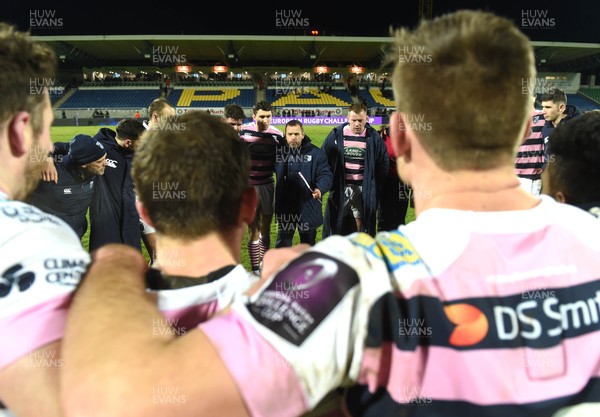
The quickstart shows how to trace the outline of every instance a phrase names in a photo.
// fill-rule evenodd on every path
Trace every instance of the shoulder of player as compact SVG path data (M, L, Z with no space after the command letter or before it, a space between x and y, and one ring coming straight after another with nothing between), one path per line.
M0 201L0 227L3 231L2 236L2 242L23 242L26 248L42 245L46 247L53 246L74 245L80 247L82 246L76 234L64 221L57 217L47 213L29 204L18 201Z
M285 136L283 132L278 128L271 125L267 131L269 131L273 133L281 135L283 137Z
M61 161L61 163L56 165L56 167L58 174L58 183L56 184L51 182L50 184L58 186L68 185L75 184L79 184L89 182L94 179L94 177L82 178L80 169L76 166L71 165L67 165Z

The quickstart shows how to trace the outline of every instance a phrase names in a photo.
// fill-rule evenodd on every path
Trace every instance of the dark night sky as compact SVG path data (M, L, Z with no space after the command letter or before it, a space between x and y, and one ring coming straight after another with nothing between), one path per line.
M17 24L20 29L29 29L30 10L53 10L56 17L62 18L63 24L60 29L32 30L36 35L119 34L171 34L294 35L305 35L311 29L319 29L322 35L353 36L387 36L390 27L406 26L413 27L418 19L418 0L395 2L368 2L359 7L343 3L334 6L333 2L299 6L297 1L291 6L274 3L248 3L243 7L235 6L231 3L212 3L221 10L210 14L206 2L191 1L188 6L175 2L148 0L137 2L77 2L70 6L64 2L57 6L50 6L47 1L20 1L10 0L0 10L0 20ZM580 42L600 42L600 2L596 0L525 0L518 4L510 0L453 0L432 0L434 16L462 8L488 10L509 17L521 27L522 9L545 12L556 23L551 28L523 30L533 40ZM310 28L283 29L276 24L276 12L299 13L300 18L307 19ZM385 4L393 4L399 11L389 12ZM192 11L192 5L202 11Z

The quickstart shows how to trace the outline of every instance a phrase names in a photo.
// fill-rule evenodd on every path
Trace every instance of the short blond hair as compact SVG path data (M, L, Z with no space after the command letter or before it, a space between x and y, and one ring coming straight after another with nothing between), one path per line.
M535 77L534 54L528 38L508 19L480 11L459 11L423 22L413 31L401 28L395 32L396 48L392 57L396 62L392 83L398 111L406 114L409 122L417 118L426 129L414 129L423 146L438 166L448 171L460 169L488 169L514 162L515 153L532 106L528 94L523 93L523 83Z

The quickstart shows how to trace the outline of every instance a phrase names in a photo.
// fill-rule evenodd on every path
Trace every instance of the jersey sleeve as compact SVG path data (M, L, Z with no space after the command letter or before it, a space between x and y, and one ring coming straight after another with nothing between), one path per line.
M0 228L4 231L0 243L0 330L2 334L0 341L0 368L4 367L44 345L60 340L64 333L67 309L73 292L90 261L89 253L83 248L79 239L69 226L61 220L26 204L14 202L3 202L0 206ZM30 356L32 366L41 366L40 362L54 358L37 358Z
M355 381L358 376L364 343L366 338L369 308L381 295L391 290L388 271L373 237L365 234L356 234L351 237L334 236L322 241L283 268L264 284L261 290L245 301L239 300L233 304L229 312L205 323L200 326L216 348L235 382L252 416L286 416L299 415L313 409L323 397L336 388Z

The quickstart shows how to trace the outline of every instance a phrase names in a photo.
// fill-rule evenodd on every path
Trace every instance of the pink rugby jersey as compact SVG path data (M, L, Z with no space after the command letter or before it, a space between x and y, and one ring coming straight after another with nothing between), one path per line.
M515 163L515 167L516 173L519 177L531 179L539 179L545 163L544 152L545 147L542 135L542 129L545 123L545 120L541 111L533 111L532 116L532 127L529 135L518 148Z
M365 157L367 144L366 129L358 136L353 133L350 126L346 125L343 130L345 181L347 185L351 184L362 185L364 174Z
M337 387L346 387L346 406L353 416L553 416L600 415L600 222L588 213L544 196L537 207L524 211L482 212L430 209L420 214L419 219L392 232L381 233L374 239L366 234L327 238L277 272L248 302L235 302L230 312L200 326L218 349L252 416L294 416L312 409L322 396Z
M90 255L82 246L77 234L62 220L23 202L7 200L5 194L0 195L0 369L5 367L29 354L29 365L38 367L45 366L59 366L61 358L39 357L30 353L41 347L59 340L63 337L68 306L73 292L90 261Z
M262 185L274 182L273 177L276 157L279 147L283 144L285 140L282 132L271 125L266 131L258 132L257 126L255 122L242 125L240 136L248 145L251 157L250 180L250 185Z
M163 276L157 269L151 269L146 273L147 291L156 295L158 308L164 316L164 320L159 320L153 331L162 332L181 336L230 304L235 299L242 296L248 289L258 281L258 277L246 271L242 265L230 265L212 273L202 279L186 277ZM167 330L161 329L162 325L169 325L172 329Z

